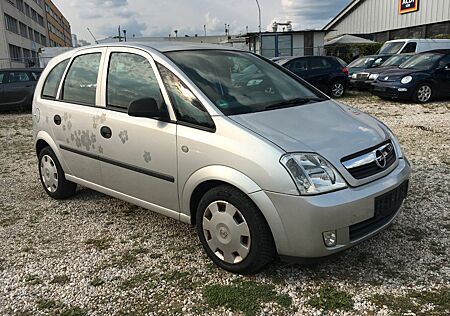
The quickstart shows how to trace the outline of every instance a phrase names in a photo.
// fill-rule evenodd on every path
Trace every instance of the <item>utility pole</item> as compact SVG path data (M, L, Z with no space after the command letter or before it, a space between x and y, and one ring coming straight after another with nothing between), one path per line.
M260 55L262 55L262 40L261 23L262 25L261 18L261 10L260 5L258 0L256 0L257 6L258 6L259 16L259 36Z

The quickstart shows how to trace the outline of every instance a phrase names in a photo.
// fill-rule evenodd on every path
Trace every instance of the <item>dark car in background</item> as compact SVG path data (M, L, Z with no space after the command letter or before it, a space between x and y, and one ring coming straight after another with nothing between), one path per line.
M387 98L412 100L419 103L424 103L428 102L435 97L450 97L450 50L436 50L418 54L411 58L396 69L392 69L381 73L373 84L373 88L372 93L382 98Z
M305 80L323 92L330 95L335 98L344 95L349 83L347 65L342 59L336 57L326 56L307 56L309 57L283 58L278 58L273 61L289 70Z
M31 105L36 84L43 69L28 69L0 69L0 111L15 110L31 110Z
M361 71L378 67L382 64L389 58L393 55L367 55L369 56L360 57L348 64L347 68L351 79L356 79L357 73L361 72Z
M379 66L374 68L366 69L360 72L357 72L355 77L354 75L350 80L350 85L355 88L362 90L372 90L372 83L378 78L379 74L391 69L395 69L399 67L403 63L410 59L415 54L409 53L411 54L402 54L394 55L389 58L383 63Z

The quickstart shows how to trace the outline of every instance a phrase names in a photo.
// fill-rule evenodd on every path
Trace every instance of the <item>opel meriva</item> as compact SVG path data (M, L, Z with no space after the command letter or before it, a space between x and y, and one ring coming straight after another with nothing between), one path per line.
M46 192L53 198L62 199L72 196L78 184L104 193L196 226L200 240L208 256L219 266L229 271L245 274L256 273L278 255L284 257L314 258L327 256L355 245L387 227L396 216L407 193L410 167L391 131L380 121L351 107L337 103L292 73L252 53L219 46L159 42L143 44L114 44L93 46L70 51L56 57L50 62L39 80L33 102L33 121L35 146L38 157L40 178Z

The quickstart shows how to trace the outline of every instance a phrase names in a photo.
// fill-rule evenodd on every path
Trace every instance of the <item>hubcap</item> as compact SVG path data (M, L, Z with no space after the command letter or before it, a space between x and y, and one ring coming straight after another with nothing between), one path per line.
M332 92L333 96L339 97L343 95L344 91L344 87L342 83L334 83L332 87Z
M53 160L49 155L44 155L41 160L40 165L41 177L44 184L48 191L52 193L56 191L58 187L58 172L56 166L56 165Z
M242 262L248 255L250 248L251 241L249 227L242 213L233 205L225 201L215 201L208 206L204 213L202 223L204 236L209 247L219 259L227 263L234 264Z
M431 97L431 95L432 91L430 87L426 85L422 86L421 86L418 91L418 97L419 101L423 102L427 102Z

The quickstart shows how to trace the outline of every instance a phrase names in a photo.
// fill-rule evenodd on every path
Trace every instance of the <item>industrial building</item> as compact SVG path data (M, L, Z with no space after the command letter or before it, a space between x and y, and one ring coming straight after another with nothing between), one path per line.
M45 0L45 9L46 13L49 44L50 47L72 47L71 27L68 21L53 3L51 0Z
M0 0L0 68L32 66L37 56L38 49L48 45L47 40L47 33L44 4L44 0Z
M325 39L329 40L345 34L355 35L361 37L380 42L394 39L407 38L432 38L439 35L450 35L450 0L353 0L334 18L322 29L326 32Z

